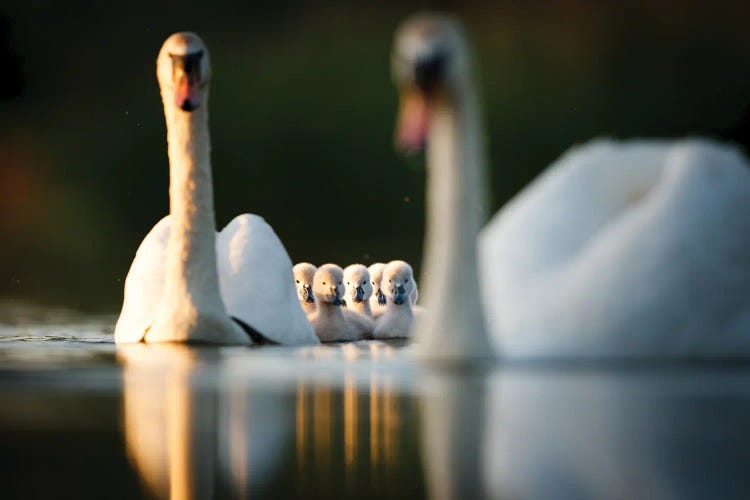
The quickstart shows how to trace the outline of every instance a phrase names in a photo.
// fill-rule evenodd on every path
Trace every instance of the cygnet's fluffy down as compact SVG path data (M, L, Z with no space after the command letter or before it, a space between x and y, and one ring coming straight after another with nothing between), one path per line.
M370 274L367 267L361 264L352 264L344 269L345 298L347 305L347 309L369 318L374 317L371 310L370 299L373 293L373 286L370 278Z
M408 338L414 316L410 297L415 287L412 268L408 263L400 260L390 261L384 268L381 283L381 289L387 299L385 312L377 318L373 335L375 339L400 338Z
M303 309L308 317L316 311L316 306L313 292L312 290L314 275L317 269L315 265L305 262L296 264L293 268L293 273L295 280L295 284L298 298Z
M355 340L367 338L371 336L373 328L372 320L341 307L345 288L343 284L344 278L343 270L335 264L325 264L316 270L313 281L313 292L317 307L317 311L309 317L318 338L324 342Z
M385 263L378 262L371 265L368 269L370 276L372 287L372 294L369 300L372 313L374 317L378 317L385 312L386 308L387 299L381 288L381 283L383 271L385 267Z

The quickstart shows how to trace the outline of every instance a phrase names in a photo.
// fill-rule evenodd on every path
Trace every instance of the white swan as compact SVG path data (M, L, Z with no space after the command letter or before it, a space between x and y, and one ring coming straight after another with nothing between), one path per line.
M386 263L379 262L373 264L368 267L368 272L370 273L372 288L373 286L373 292L370 298L370 305L374 318L385 312L386 306L386 298L381 288L382 273Z
M115 329L116 343L149 342L203 342L221 344L250 344L250 335L260 334L269 340L284 344L304 344L318 342L296 298L290 260L282 244L272 229L261 217L245 214L238 216L217 236L215 231L208 123L208 91L211 72L208 51L199 37L191 33L176 33L166 40L157 58L157 71L167 124L170 171L170 214L155 226L140 245L125 282L123 307Z
M304 311L308 317L317 310L314 297L312 290L314 275L318 268L312 264L304 262L296 264L293 268L293 273L299 301Z
M483 297L494 346L508 358L579 356L728 356L750 353L750 182L749 162L735 148L706 140L594 142L569 152L504 208L482 232L480 243ZM426 140L429 177L424 302L430 314L416 324L420 351L426 356L459 359L489 354L479 301L476 240L485 214L483 186L486 169L482 129L469 49L458 23L444 17L425 15L408 20L397 33L393 59L394 77L401 90L402 104L397 140L403 148L420 148Z
M382 276L381 287L387 298L386 311L377 318L373 334L374 339L399 338L408 338L415 315L411 303L411 298L415 284L412 268L408 263L400 260L390 261L384 268Z
M357 340L369 337L372 333L372 321L356 313L341 307L343 295L345 290L343 283L344 278L342 269L334 264L326 264L319 267L314 276L313 291L317 307L316 312L310 316L310 320L319 339L324 342Z
M371 282L371 278L367 267L361 264L351 264L344 269L344 275L345 297L348 309L368 318L372 318L373 316L370 303L370 299L373 293L373 286Z

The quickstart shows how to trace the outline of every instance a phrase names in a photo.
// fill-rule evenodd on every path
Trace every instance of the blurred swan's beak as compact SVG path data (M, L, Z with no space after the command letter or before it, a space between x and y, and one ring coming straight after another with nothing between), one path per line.
M425 148L428 130L429 114L429 108L425 95L416 88L412 87L400 91L400 101L399 114L395 139L396 148L401 151L410 152L419 151Z
M387 302L387 298L380 288L377 292L377 300L379 305L384 306L385 306Z

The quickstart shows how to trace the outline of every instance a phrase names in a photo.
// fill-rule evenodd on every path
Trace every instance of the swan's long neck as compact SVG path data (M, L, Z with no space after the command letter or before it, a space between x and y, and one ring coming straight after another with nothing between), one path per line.
M200 311L222 312L226 314L219 290L216 256L216 239L210 155L210 142L208 126L208 102L205 98L200 107L189 114L171 105L165 105L168 136L168 147L170 170L170 199L171 233L167 249L165 291L165 304L168 309L183 310L188 314Z
M479 289L479 278L476 240L486 217L486 197L485 190L486 160L478 99L473 82L467 81L455 99L445 99L432 104L430 116L427 157L427 221L423 267L424 306L427 312L417 324L415 334L422 356L457 361L468 359L488 357L492 351L486 333Z

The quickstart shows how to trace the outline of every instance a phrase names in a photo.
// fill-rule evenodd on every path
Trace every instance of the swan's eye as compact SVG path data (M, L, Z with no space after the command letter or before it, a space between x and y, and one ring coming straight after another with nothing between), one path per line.
M373 287L375 284L375 283L373 280L372 283Z
M347 285L350 285L350 283L351 282L347 281Z
M392 283L392 280L389 279L389 283Z
M326 282L324 282L321 284L326 285Z
M298 280L296 280L296 283L298 284L301 282Z
M406 283L410 280L406 279L405 282Z

